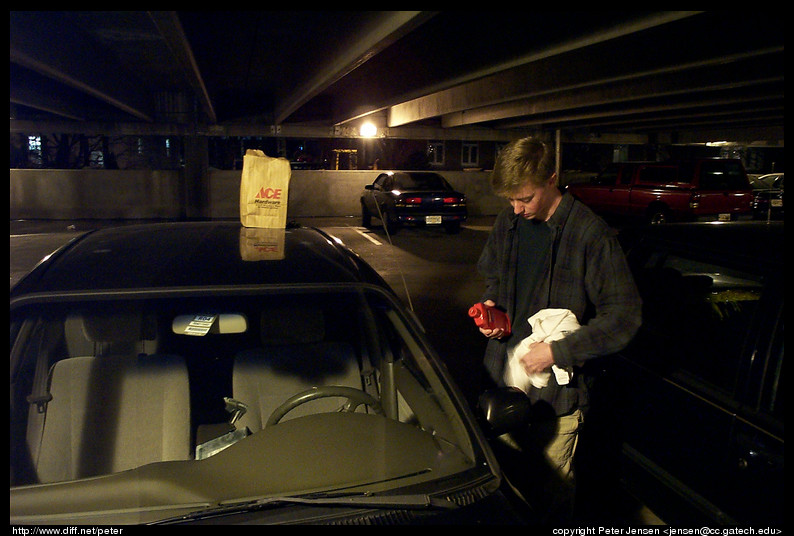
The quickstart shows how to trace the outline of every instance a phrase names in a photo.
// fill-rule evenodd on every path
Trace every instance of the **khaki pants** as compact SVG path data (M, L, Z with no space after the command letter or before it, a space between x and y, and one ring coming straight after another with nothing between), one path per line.
M573 460L578 440L578 434L582 421L582 414L580 410L576 410L571 414L551 420L532 423L528 428L500 436L494 444L494 448L502 466L506 478L511 487L535 510L542 522L557 523L570 522L573 513L575 490L575 477L573 467Z

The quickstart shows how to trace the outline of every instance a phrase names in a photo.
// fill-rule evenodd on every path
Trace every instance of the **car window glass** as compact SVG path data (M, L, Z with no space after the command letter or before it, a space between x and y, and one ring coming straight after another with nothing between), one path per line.
M374 185L375 189L382 190L386 189L385 188L385 183L388 177L387 175L381 175L375 180Z
M727 161L707 161L701 162L699 180L700 188L705 190L712 189L719 190L748 188L748 184L739 162Z
M431 369L430 364L424 356L427 350L419 341L412 336L405 322L394 309L376 306L375 310L383 310L379 317L381 337L381 347L380 370L384 371L391 367L397 389L398 418L402 421L413 422L425 430L433 430L434 435L454 446L472 457L471 444L464 432L464 428L448 397L436 395L446 390ZM389 367L383 360L389 361L393 364Z
M441 176L430 173L422 174L401 174L395 177L395 184L398 189L408 189L431 190L439 189L444 190L450 188Z
M332 291L216 296L169 297L126 300L124 306L99 300L49 304L45 313L33 305L12 312L11 449L12 485L55 482L110 474L157 461L198 460L197 448L230 418L228 397L239 399L249 407L241 419L254 435L265 430L263 423L289 398L316 385L342 385L382 398L394 387L399 410L395 420L444 439L452 468L468 469L476 455L454 402L447 396L447 388L428 360L428 350L390 300L383 293L358 289L340 289ZM159 452L145 458L136 439L144 430L130 424L137 391L147 391L147 411L169 413L165 437L185 440L178 453L161 458ZM72 452L54 447L50 437L77 429L78 461L68 471L62 470ZM283 420L334 410L313 408L313 402L293 409ZM61 402L66 395L87 406L83 417L75 417ZM30 463L28 453L38 450L47 458L47 467ZM155 401L159 378L169 403L161 407ZM155 418L145 430L155 432L160 421ZM128 380L145 376L147 381L130 384ZM34 410L40 398L42 412ZM181 327L193 323L195 330ZM72 378L66 388L63 379ZM341 403L331 399L335 409Z
M620 184L627 184L631 183L634 173L638 166L634 164L628 164L623 167L620 174Z
M761 281L759 277L720 266L681 256L659 253L650 258L637 273L637 282L644 297L643 310L643 326L634 345L633 357L663 371L687 377L729 395L734 391L744 339L758 305L761 294Z
M593 180L594 183L600 185L612 185L616 183L619 170L618 166L609 166L600 174Z
M659 183L659 184L675 182L678 180L678 167L649 166L647 167L642 167L639 172L639 182L654 183Z

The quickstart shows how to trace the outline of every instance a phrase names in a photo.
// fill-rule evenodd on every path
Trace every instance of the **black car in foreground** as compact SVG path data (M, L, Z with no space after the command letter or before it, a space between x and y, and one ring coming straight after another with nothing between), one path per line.
M392 232L402 225L431 225L442 226L448 233L454 233L460 230L461 223L465 222L467 218L466 196L458 192L438 173L421 171L410 172L386 172L379 175L371 185L367 185L361 196L362 223L363 227L371 227L372 217L381 220L387 231Z
M73 240L40 263L10 291L10 524L15 525L234 523L290 524L523 523L502 494L500 471L475 419L416 320L370 267L332 236L317 230L293 226L278 230L245 228L230 221L132 225L90 232Z
M601 445L612 444L621 467L620 476L666 523L693 525L699 523L783 525L784 519L784 345L783 222L740 222L732 223L668 224L627 232L622 237L643 301L643 325L629 348L605 362L593 393L593 417L600 417L604 439Z

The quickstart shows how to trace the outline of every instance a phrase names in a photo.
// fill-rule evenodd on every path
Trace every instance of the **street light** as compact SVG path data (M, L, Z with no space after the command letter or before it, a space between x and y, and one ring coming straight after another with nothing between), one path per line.
M368 122L363 124L360 128L360 134L362 137L373 138L377 133L377 128L372 122Z

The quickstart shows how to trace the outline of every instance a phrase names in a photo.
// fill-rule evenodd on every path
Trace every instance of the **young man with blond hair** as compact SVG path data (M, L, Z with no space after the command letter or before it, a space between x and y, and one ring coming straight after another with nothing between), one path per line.
M590 359L618 352L629 343L641 324L641 301L615 232L585 205L559 189L553 145L539 139L525 138L511 143L500 152L491 177L493 192L508 199L511 206L498 215L478 263L478 270L485 277L486 287L481 301L505 310L511 319L513 332L507 336L500 330L479 329L489 339L483 361L490 381L497 385L505 385L507 355L533 332L528 319L547 309L568 310L574 314L580 327L558 340L534 342L526 353L515 357L528 376L550 371L552 366L570 373L569 380L560 384L552 373L545 387L528 386L526 392L533 404L533 420L529 427L501 437L501 443L497 443L509 482L547 522L566 522L571 520L575 488L572 464L579 432L588 405L587 376L582 368Z

